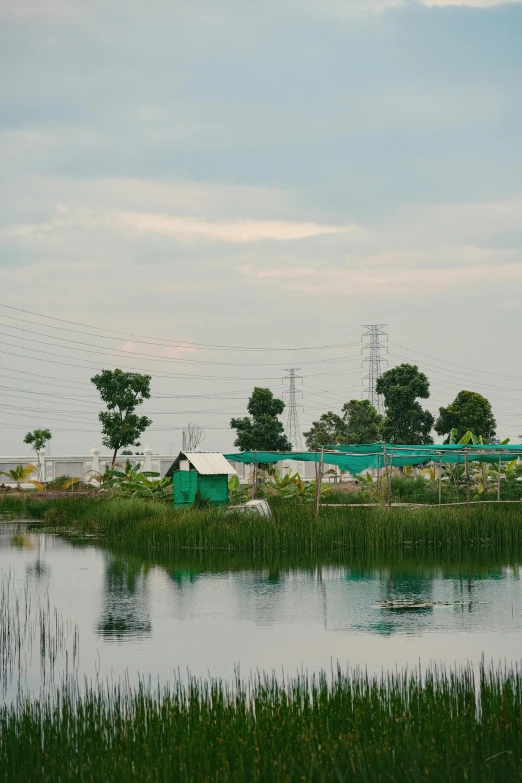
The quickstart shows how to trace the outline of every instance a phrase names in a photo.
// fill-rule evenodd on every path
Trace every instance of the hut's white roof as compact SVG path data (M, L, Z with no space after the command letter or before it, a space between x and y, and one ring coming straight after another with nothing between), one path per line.
M221 452L183 452L183 457L189 460L193 467L202 475L230 474L236 474L236 472L228 460L227 461Z

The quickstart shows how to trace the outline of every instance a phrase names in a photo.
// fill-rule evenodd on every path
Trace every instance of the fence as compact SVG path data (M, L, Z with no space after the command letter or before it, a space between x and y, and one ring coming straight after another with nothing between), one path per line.
M77 477L88 482L94 474L104 472L106 465L110 467L112 460L112 454L106 453L100 453L99 447L94 447L87 456L47 456L44 448L39 454L39 461L37 454L31 457L23 456L0 456L0 471L7 472L21 465L32 465L37 469L32 477L44 483L48 483L61 476ZM127 458L132 465L141 464L141 470L158 472L163 477L176 457L170 455L153 455L152 450L147 446L142 455L117 455L117 462L123 466ZM0 476L0 483L12 483L4 476Z

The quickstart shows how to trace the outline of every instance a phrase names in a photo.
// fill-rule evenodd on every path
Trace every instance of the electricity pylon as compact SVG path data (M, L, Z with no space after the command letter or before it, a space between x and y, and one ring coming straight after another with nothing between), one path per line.
M362 336L362 339L369 338L368 342L360 351L369 351L369 356L363 359L363 364L368 364L368 375L362 379L367 382L366 394L370 402L379 413L383 414L383 404L381 395L377 394L376 388L377 380L382 376L382 365L387 364L387 360L381 357L381 350L387 353L388 351L387 347L380 344L380 337L388 339L388 335L382 330L388 324L372 324L361 326L367 330Z
M292 446L292 451L302 451L302 438L299 425L296 398L298 392L302 397L302 391L296 392L296 379L302 380L301 376L296 375L296 371L301 368L285 368L289 375L284 377L283 381L289 380L289 389L282 394L288 396L288 413L286 431L287 437Z

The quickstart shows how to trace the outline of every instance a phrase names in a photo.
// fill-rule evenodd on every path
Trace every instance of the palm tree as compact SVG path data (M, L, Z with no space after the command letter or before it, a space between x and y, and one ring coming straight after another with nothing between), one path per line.
M4 471L0 471L0 475L3 475L9 478L16 486L17 490L22 490L22 483L29 483L34 485L39 490L43 490L43 485L41 482L34 480L28 480L29 476L36 472L36 468L32 465L18 465L15 469L11 469L6 472Z

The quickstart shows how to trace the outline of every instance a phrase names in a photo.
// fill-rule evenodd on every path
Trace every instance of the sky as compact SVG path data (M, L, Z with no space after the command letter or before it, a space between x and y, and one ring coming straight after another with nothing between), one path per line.
M491 399L500 435L518 443L522 432L520 343L522 275L522 4L480 0L413 2L397 0L196 0L186 1L0 0L0 455L30 454L22 439L28 430L46 426L52 430L51 454L83 454L101 443L98 396L89 379L101 369L118 367L151 373L153 398L141 408L154 422L141 441L159 454L178 453L183 425L196 421L207 433L202 449L229 451L234 447L229 418L244 415L254 385L268 386L280 397L288 387L287 368L298 367L298 412L302 431L325 410L339 411L344 401L365 396L361 324L386 323L388 365L413 362L429 376L432 395L425 405L435 413L462 389L477 391Z

